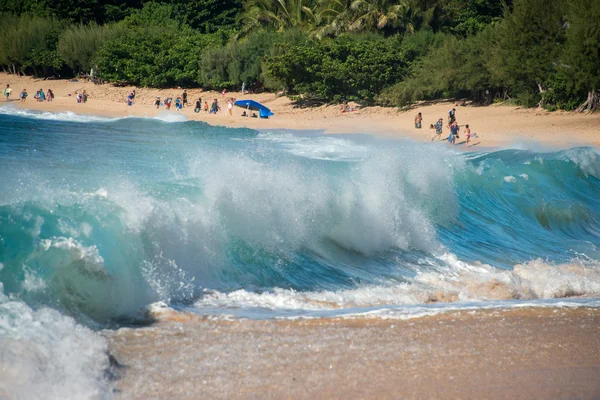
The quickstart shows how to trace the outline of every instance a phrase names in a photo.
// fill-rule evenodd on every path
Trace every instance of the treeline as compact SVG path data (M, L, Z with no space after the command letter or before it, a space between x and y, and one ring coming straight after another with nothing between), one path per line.
M0 0L0 64L6 71L44 76L65 76L85 72L108 81L155 87L173 86L239 89L244 82L250 90L283 90L290 94L324 101L363 100L391 106L403 106L419 100L443 98L468 98L483 103L510 101L527 106L543 106L549 109L593 109L599 106L600 69L600 5L598 0L517 0L501 3L495 0L247 0L120 1L112 0L26 0L19 2Z

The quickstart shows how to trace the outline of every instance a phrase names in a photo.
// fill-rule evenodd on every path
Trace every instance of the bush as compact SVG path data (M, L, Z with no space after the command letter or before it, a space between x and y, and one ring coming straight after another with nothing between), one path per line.
M97 52L106 42L117 38L125 33L125 26L122 24L110 24L99 26L94 23L86 25L76 25L70 26L61 33L58 45L58 52L67 65L71 67L75 72L79 72L84 71L89 72L94 65Z
M303 43L306 39L306 35L296 30L291 30L279 33L261 30L252 34L240 41L234 41L223 47L208 48L202 56L201 68L199 81L206 87L219 89L226 88L239 88L244 81L250 89L261 89L266 83L271 89L278 85L277 81L269 80L264 73L263 62L266 56L275 56L281 53L282 46Z
M384 88L402 79L406 72L407 63L400 46L400 42L397 38L387 39L374 35L344 35L333 39L318 41L312 41L296 46L287 46L282 54L267 58L265 65L268 75L273 79L283 82L286 88L293 92L303 94L315 99L330 101L339 101L343 99L360 99L371 100Z

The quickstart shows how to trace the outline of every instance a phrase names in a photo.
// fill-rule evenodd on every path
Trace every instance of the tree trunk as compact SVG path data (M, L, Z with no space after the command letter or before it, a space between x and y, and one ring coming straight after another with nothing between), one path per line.
M538 89L541 96L541 100L539 102L537 106L539 108L543 107L544 101L544 95L546 91L539 82L538 84L537 82Z
M600 107L600 91L588 90L587 100L575 110L578 112L587 112L592 113Z

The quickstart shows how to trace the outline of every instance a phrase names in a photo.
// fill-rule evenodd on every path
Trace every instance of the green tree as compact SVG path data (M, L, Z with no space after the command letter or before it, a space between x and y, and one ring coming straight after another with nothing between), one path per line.
M504 19L497 29L497 41L493 46L493 50L487 63L488 67L496 77L500 81L517 94L521 93L527 96L537 95L539 99L538 107L544 104L544 94L547 89L547 82L551 75L557 71L557 61L562 51L562 44L565 39L564 19L565 11L565 3L561 0L549 1L543 0L515 0L512 12L506 10Z
M314 3L310 0L247 0L244 4L244 12L239 16L240 20L246 27L245 31L246 33L254 29L264 27L271 27L280 32L286 29L293 28L307 30L314 26L316 22Z
M568 12L567 16L568 26L566 33L567 38L562 63L562 69L572 86L577 90L584 90L587 94L587 100L576 110L580 112L587 111L594 111L600 107L600 7L597 0L570 0L568 6Z
M58 51L63 60L76 72L89 72L94 65L96 54L99 49L107 42L125 33L125 26L122 24L109 24L100 26L95 23L91 23L87 25L76 25L70 26L63 31L60 37L58 45Z

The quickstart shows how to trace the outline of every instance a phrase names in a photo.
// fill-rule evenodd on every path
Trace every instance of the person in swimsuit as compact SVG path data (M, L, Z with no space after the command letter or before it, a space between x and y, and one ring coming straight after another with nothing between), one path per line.
M154 104L156 107L156 109L159 109L161 103L160 96L157 96L156 100L155 100Z
M420 111L415 118L414 122L415 124L415 128L417 129L421 129L422 125L422 114Z
M201 99L198 99L196 102L194 111L195 113L199 113L201 110Z
M466 147L469 147L469 143L471 136L471 132L468 124L466 125L465 125L466 143Z
M182 94L182 99L183 101L182 106L186 106L188 105L187 92L185 89Z
M450 134L448 138L449 143L454 144L456 143L456 139L459 138L458 132L459 134L459 127L455 120L450 126Z

